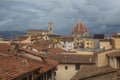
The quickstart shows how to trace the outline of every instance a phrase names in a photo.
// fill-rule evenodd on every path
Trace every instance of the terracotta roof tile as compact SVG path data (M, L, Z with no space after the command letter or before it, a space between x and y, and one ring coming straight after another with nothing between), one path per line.
M49 48L46 46L42 46L38 44L30 44L26 46L39 50L37 51L47 50Z
M22 55L16 56L15 54L11 55L8 54L10 54L8 50L7 51L5 55L4 52L6 51L0 52L0 65L3 65L1 66L0 67L0 80L9 80L13 79L22 75L24 75L32 71L37 70L39 71L37 72L43 73L53 69L58 65L58 62L50 59L46 57L43 57L35 52L30 50L26 50L26 49L21 48L18 50L23 51L27 53L31 53L29 54L39 57L43 59L42 61L39 61L35 59L27 58L27 55L25 58L24 55ZM21 52L18 54L22 54ZM38 70L39 69L41 70Z
M67 53L67 51L63 49L59 48L51 48L47 49L48 52L53 53Z
M29 45L29 43L16 43L20 46L18 47L23 47Z
M111 42L113 40L109 39L100 39L100 42Z
M44 62L40 71L40 73L43 73L51 70L55 68L56 68L56 67L58 64L58 62L54 60L47 58L45 58L45 62Z
M72 34L78 33L82 34L80 33L84 33L88 32L88 31L85 25L79 20L75 26L74 27L72 31Z
M48 32L48 30L44 30L40 29L42 30L38 29L30 29L26 31L29 32Z
M21 48L21 50L26 52L32 55L42 58L44 60L40 63L42 66L42 67L40 71L40 73L43 73L53 69L58 65L58 62L54 60L50 59L47 57L42 56L38 53L30 50L24 49Z
M73 41L74 39L74 37L70 36L59 36L61 37L57 37L54 39L59 39L61 41Z
M99 51L94 52L94 56L95 55L103 53L101 54L106 53L114 52L116 50L114 49L107 49L109 50Z
M112 52L106 55L109 57L120 57L120 51L115 51L117 52Z
M48 46L53 43L52 40L47 40L45 41L43 40L38 42L35 44L42 46Z
M9 48L10 44L6 43L0 43L0 50L4 50L3 49L5 50Z
M23 57L18 56L20 57L16 56L0 56L0 65L3 65L1 66L0 67L0 80L10 80L22 75L24 75L29 72L33 71L37 69L40 69L41 66L38 61Z
M85 65L83 66L82 66L80 70L73 76L71 80L77 80L86 79L87 78L96 76L107 73L115 72L117 71L109 66L97 67L94 65Z
M65 53L67 54L50 54L48 57L59 62L60 63L72 63L70 64L77 63L90 64L94 64L95 62L94 56L89 55L85 55L73 54L69 54Z
M120 38L120 33L115 33L111 36L115 38Z
M41 57L41 55L39 55L39 53L28 49L20 48L19 49L19 50L27 53L32 55Z
M26 35L18 37L15 39L13 40L16 41L22 41L27 39L28 38L30 37L28 36L24 36Z

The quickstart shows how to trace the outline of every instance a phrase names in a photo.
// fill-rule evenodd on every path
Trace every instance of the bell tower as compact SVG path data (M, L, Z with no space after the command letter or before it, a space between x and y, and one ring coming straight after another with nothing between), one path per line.
M53 34L53 22L49 22L48 25L48 30L49 34Z

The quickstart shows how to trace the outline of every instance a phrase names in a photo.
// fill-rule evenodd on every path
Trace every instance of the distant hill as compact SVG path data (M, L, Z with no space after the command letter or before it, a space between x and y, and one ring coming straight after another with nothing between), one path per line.
M6 39L13 39L17 37L25 34L25 32L23 31L0 31L0 36L4 37Z

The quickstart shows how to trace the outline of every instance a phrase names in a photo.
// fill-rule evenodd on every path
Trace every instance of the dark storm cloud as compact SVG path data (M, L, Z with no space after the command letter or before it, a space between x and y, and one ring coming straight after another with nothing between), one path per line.
M50 21L54 22L54 24L55 32L59 33L70 34L71 32L71 30L79 18L81 18L81 19L88 28L90 33L105 33L116 32L114 31L120 32L120 9L119 10L120 4L120 0L79 0L0 0L0 26L1 30L25 30L30 28L35 29L33 28L39 29L43 29L47 28L48 24L46 24Z

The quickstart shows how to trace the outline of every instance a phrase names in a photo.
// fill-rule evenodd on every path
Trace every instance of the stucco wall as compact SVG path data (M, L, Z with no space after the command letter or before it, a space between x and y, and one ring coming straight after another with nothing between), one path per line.
M98 67L100 67L108 65L108 57L107 59L106 54L102 53L104 54L98 54L98 61L97 59L98 63L98 65L97 63Z
M118 51L120 50L109 50L111 51L102 52L98 54L97 55L97 59L96 57L97 61L96 59L97 63L97 66L100 67L108 65L108 61L109 63L108 58L106 55L113 52Z
M113 58L109 58L109 64L112 68L117 69L117 60L114 56Z
M65 49L65 50L69 51L69 50L72 50L74 46L73 44L73 42L69 42L69 41L61 42L61 43L63 45L61 48ZM64 46L64 47L63 47Z
M112 45L110 45L110 42L100 42L100 48L105 48L103 49L107 50L112 48Z
M73 64L59 64L58 66L58 70L56 72L56 80L70 80L73 76L73 74L74 76L77 71L76 69L75 71L75 65ZM65 66L68 66L68 69L66 71Z
M92 40L84 40L84 48L94 48L94 41Z
M111 39L113 40L113 47L116 49L120 49L120 38L115 38Z

